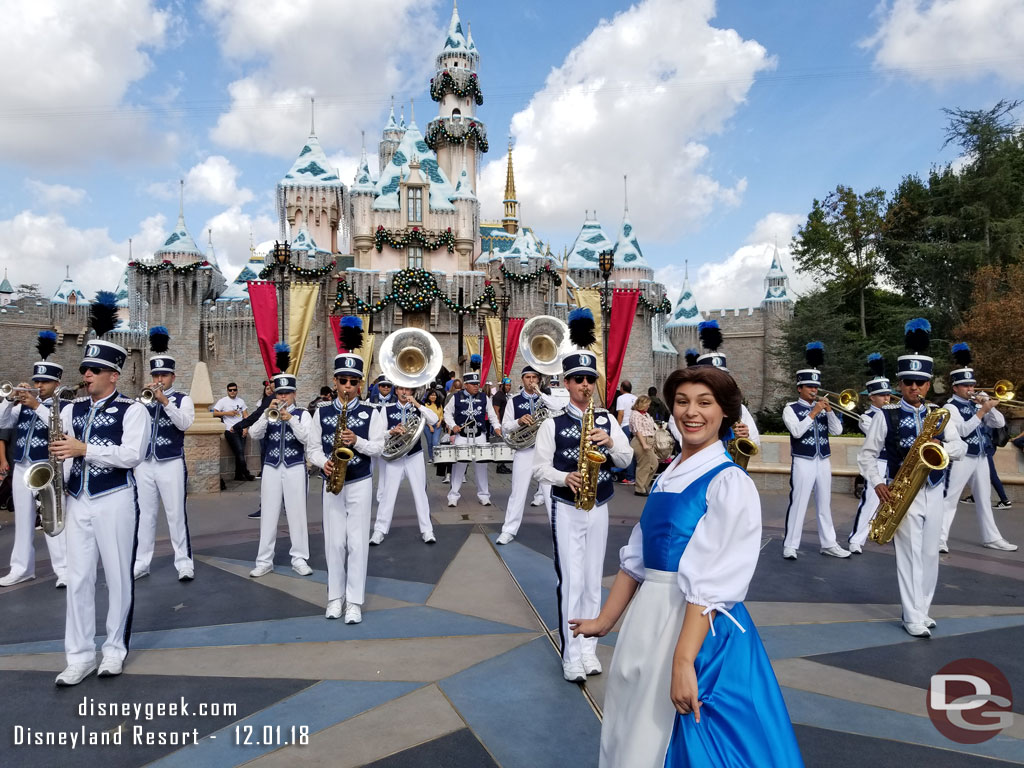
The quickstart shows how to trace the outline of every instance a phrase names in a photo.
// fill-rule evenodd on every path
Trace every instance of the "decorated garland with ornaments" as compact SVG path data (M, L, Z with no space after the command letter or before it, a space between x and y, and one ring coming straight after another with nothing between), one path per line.
M470 303L461 305L451 299L438 288L433 274L424 269L408 268L398 272L393 278L390 292L375 303L366 302L355 294L344 277L339 280L334 309L335 313L339 312L346 299L351 307L355 307L355 314L377 314L392 304L396 304L405 312L420 312L427 311L435 300L440 300L456 315L466 315L475 313L485 306L495 313L498 308L494 288L487 281L484 292Z
M327 276L333 273L336 267L337 262L333 260L323 267L310 269L294 266L289 266L289 273L293 276L308 279L316 279ZM263 280L273 275L275 265L271 264L263 268L259 274L259 279Z
M638 298L638 307L645 309L653 314L667 314L671 312L672 308L672 302L665 296L660 303L655 304L648 299L642 292ZM610 308L603 291L601 293L601 305L603 311L608 311Z
M186 274L194 272L198 269L211 266L207 260L198 261L187 264L179 265L175 265L171 260L164 260L160 263L154 264L147 264L135 261L129 261L128 266L144 274L153 275L165 270L170 270L175 274Z
M435 236L431 233L418 227L413 227L408 230L388 230L383 225L379 225L375 233L375 247L379 253L385 244L396 249L403 249L409 246L418 246L427 251L437 250L443 246L447 248L449 253L454 252L455 242L455 237L450 227Z
M428 147L436 151L442 137L447 144L456 145L465 143L471 136L475 136L480 151L486 153L489 149L485 130L481 124L475 121L461 122L462 128L456 132L449 130L448 124L459 125L459 123L443 120L434 120L429 124L424 140Z
M551 269L551 263L546 263L545 265L530 273L517 273L506 269L505 265L502 262L500 269L502 277L510 282L522 285L532 283L543 278L548 278L552 279L556 287L561 286L562 282L561 278L555 271Z
M476 73L470 73L461 85L449 70L445 70L438 76L430 80L430 94L432 99L437 102L441 101L446 93L451 93L459 98L473 97L477 105L483 105L483 98Z

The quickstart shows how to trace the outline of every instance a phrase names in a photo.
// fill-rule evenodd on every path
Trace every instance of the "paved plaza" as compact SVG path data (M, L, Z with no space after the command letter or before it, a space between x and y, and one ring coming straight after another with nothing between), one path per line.
M317 478L312 479L309 512L312 577L299 577L290 569L283 518L274 573L257 580L248 577L257 549L259 521L245 517L258 502L258 483L231 484L221 495L188 498L196 577L192 583L177 582L165 525L161 522L151 576L136 582L132 646L122 677L90 678L74 688L55 688L53 678L63 667L64 592L56 590L39 532L37 579L0 591L0 766L182 766L188 768L247 766L526 768L597 766L603 684L599 675L583 686L563 682L559 663L550 529L541 508L530 508L515 543L495 546L510 477L491 470L492 507L479 506L470 480L457 509L444 506L446 487L428 471L437 545L421 543L408 489L401 490L393 530L381 546L371 548L364 620L358 626L324 619L327 586ZM985 744L961 745L942 736L926 715L926 693L930 676L955 658L978 657L999 666L1018 696L1013 711L1024 714L1024 556L980 548L973 508L961 506L940 572L933 616L939 621L932 640L913 640L901 628L893 549L869 545L866 554L842 561L818 555L813 513L809 514L799 561L780 558L787 494L765 493L762 555L747 601L779 678L807 766L993 766L1024 763L1024 717ZM606 559L607 586L617 570L617 554L643 508L630 489L618 485ZM1024 509L995 513L1006 539L1024 544ZM851 495L833 495L836 528L844 540L857 505ZM14 534L9 513L1 513L0 554L5 566ZM77 737L75 747L36 745L50 731ZM615 643L614 631L598 647L607 669ZM100 627L106 607L102 573L98 584ZM114 741L104 746L81 743L83 737Z

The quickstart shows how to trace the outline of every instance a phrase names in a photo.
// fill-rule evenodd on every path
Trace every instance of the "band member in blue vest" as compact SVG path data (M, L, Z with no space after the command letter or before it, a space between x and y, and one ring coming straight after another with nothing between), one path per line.
M372 502L372 479L370 458L383 450L385 435L383 414L358 399L364 376L364 362L358 354L343 352L334 359L335 400L319 404L311 423L308 447L309 461L323 470L324 486L322 493L324 538L328 573L328 603L325 615L327 619L338 619L344 614L345 624L361 623L364 603ZM345 469L344 486L339 494L328 492L328 479L335 468L333 455L335 439L340 419L345 420L340 442L354 452ZM349 316L341 319L341 343L345 350L358 350L362 345L362 324L358 317Z
M867 360L869 373L872 377L865 385L871 405L859 418L859 427L862 433L867 434L873 419L877 417L890 402L891 396L891 385L889 379L885 377L884 359L878 352L869 354ZM874 517L879 504L878 496L870 482L865 483L849 539L849 552L861 555L870 530L870 524ZM877 467L879 476L885 477L888 458L884 448L878 458Z
M479 369L482 360L479 355L473 354L470 359L471 370L463 376L464 388L453 395L444 408L444 420L452 435L453 445L483 445L487 443L487 424L490 408L487 396L481 391ZM456 462L451 473L451 487L447 498L449 507L455 507L461 497L460 490L465 478L467 467L467 462ZM473 461L478 499L481 505L487 506L491 504L489 492L487 463Z
M145 460L135 470L138 492L140 515L138 542L134 566L134 579L149 575L154 549L159 504L163 503L179 581L191 581L195 574L186 512L187 474L184 457L185 432L195 420L194 403L188 395L174 390L176 359L166 354L170 337L164 326L150 328L150 349L156 354L149 359L152 382L149 388L153 394L152 400L147 406L152 422Z
M948 553L948 538L962 492L967 484L971 485L983 546L992 549L1004 551L1015 551L1019 548L1003 538L995 522L991 503L990 472L986 451L988 439L981 427L982 423L991 428L1006 426L1005 418L997 408L998 401L984 393L975 393L976 381L974 371L970 366L973 356L968 345L960 342L951 347L954 360L959 367L950 373L953 394L943 407L951 413L950 426L955 429L966 444L966 456L949 467L948 484L945 491L945 506L939 552Z
M106 638L98 671L100 677L120 675L130 646L134 590L132 574L138 523L138 506L133 469L143 461L151 420L144 406L117 392L117 383L128 352L117 344L98 338L115 327L117 306L113 294L101 291L90 309L97 338L87 342L80 368L88 393L60 410L65 439L51 443L51 454L64 462L67 492L66 527L68 559L65 646L67 668L56 677L57 686L76 685L97 669L95 641L97 561L102 563L107 590Z
M596 653L597 638L573 637L568 624L570 617L597 616L601 602L601 586L608 528L608 505L614 493L611 465L624 468L632 461L633 452L615 416L602 408L594 408L593 429L585 437L581 432L586 412L591 404L598 375L595 355L587 350L594 341L594 319L589 309L575 309L569 316L570 339L577 349L562 359L563 376L570 395L570 402L563 413L547 420L539 429L535 446L533 471L537 481L549 483L552 489L551 520L557 586L558 622L564 677L569 682L584 682L587 675L600 674L602 669ZM582 489L579 462L581 444L584 440L607 458L598 468L595 505L589 511L576 507L576 494Z
M0 587L6 587L35 578L35 555L34 538L36 514L36 493L25 485L25 475L33 463L49 461L49 423L54 394L63 373L63 366L46 360L54 351L57 335L52 331L40 331L37 341L37 348L41 359L33 365L32 386L39 391L33 394L27 383L20 384L11 401L0 399L0 429L14 428L15 433L11 461L13 465L12 492L15 516L15 533L8 574L0 579ZM55 536L44 535L50 557L50 564L56 576L56 588L66 587L66 534L62 532Z
M842 434L842 421L826 399L816 399L821 382L821 374L817 367L824 362L824 348L822 342L811 342L806 346L805 359L810 367L796 371L799 399L787 404L783 411L783 421L789 432L792 461L790 501L786 518L786 533L783 545L783 558L796 561L801 541L804 518L811 494L814 492L821 554L841 558L849 558L850 552L838 545L830 509L831 471L829 435Z
M919 434L930 407L925 401L933 374L933 359L924 354L930 345L931 325L925 318L916 318L905 325L905 343L910 353L897 358L897 370L902 398L898 405L883 408L880 416L873 418L857 460L861 473L875 490L882 504L891 500L888 483L894 478ZM902 606L902 619L904 630L914 637L929 637L936 623L929 613L937 581L939 561L938 545L942 526L944 485L946 470L931 471L914 499L894 536L898 582ZM952 463L966 455L966 447L956 430L947 426L934 442L942 444ZM886 473L880 474L878 461L884 448L887 456Z
M309 437L311 417L306 410L295 405L296 377L286 372L290 364L290 350L287 344L280 343L275 346L277 368L282 372L272 377L275 389L275 400L250 429L250 435L255 439L266 439L261 480L261 508L260 543L255 565L249 575L258 578L272 572L279 519L283 500L289 531L291 564L294 571L301 576L311 575L312 571L307 562L309 554L306 508L307 479L305 459L306 443ZM272 423L269 418L271 411L277 411L277 418Z
M520 392L512 397L506 405L501 424L502 434L510 434L517 430L534 424L536 414L543 406L551 414L561 409L562 404L553 397L542 393L539 388L540 374L529 365L525 365L521 375L523 386ZM504 523L496 542L503 545L511 542L519 531L532 478L535 446L515 450L512 469L511 489L506 508ZM547 483L539 482L537 491L546 507L550 509L551 488Z
M395 403L397 399L393 389L393 383L388 379L387 375L382 373L375 382L367 402L373 407L380 411L387 405ZM378 454L371 458L371 475L375 477L377 490L376 495L377 504L380 504L383 498L383 472L381 462L383 461Z

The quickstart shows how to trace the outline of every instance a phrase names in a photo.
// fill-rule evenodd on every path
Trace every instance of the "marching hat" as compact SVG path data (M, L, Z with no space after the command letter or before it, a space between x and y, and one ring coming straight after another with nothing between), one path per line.
M98 291L94 302L90 306L90 324L97 337L88 342L80 366L80 373L84 373L87 368L93 367L120 372L127 358L127 351L119 345L102 339L103 335L115 328L118 320L117 315L116 295L108 291Z
M567 378L574 375L589 375L598 378L598 373L596 367L597 358L592 352L586 351L578 351L565 356L562 361L563 378Z
M521 372L521 376L524 376L529 373L532 373L540 376L540 374L535 368L528 364L523 367Z
M274 374L272 378L276 393L285 394L295 392L297 387L297 381L295 376L287 373Z
M933 375L933 359L923 353L927 351L930 344L931 325L926 318L916 318L907 322L905 326L905 346L911 353L897 357L897 376L901 380L924 382L931 380Z
M818 367L824 363L824 344L818 340L807 344L805 350L805 359L809 367L804 369L797 370L796 375L796 384L798 387L803 386L811 386L816 388L821 386L821 373Z
M972 353L967 343L961 342L953 345L952 350L952 355L955 362L960 367L951 371L950 374L952 385L973 385L977 384L973 368L969 367L972 361Z
M888 378L885 377L885 365L883 356L879 353L875 352L868 355L867 360L867 365L869 373L872 377L865 385L868 395L883 394L887 394L891 393L891 384Z
M364 363L362 358L359 354L345 353L337 355L334 359L334 376L345 375L353 377L364 378Z
M58 363L47 362L47 358L52 354L55 349L57 336L55 332L47 330L39 331L37 342L37 349L40 355L40 361L34 363L32 381L60 381L64 368Z
M279 372L275 374L271 377L275 388L275 392L284 394L295 392L297 387L297 383L296 376L286 373L291 364L290 357L290 348L288 344L283 342L275 344L274 348L275 352L275 363Z
M718 322L714 320L699 322L698 331L702 346L707 350L704 354L698 355L695 365L710 365L728 372L725 354L719 351L723 338Z
M150 374L164 373L175 373L175 358L165 354L168 347L170 338L167 328L162 326L155 326L149 330L149 343L151 351L157 354L149 358Z
M571 343L578 349L563 357L562 362L563 379L573 375L590 375L598 378L597 365L597 356L588 349L596 341L594 332L595 322L591 310L587 308L578 308L569 313L568 318L569 336Z
M465 373L463 377L463 383L479 385L480 383L480 375L479 370L483 361L479 354L472 354L470 357L470 372Z

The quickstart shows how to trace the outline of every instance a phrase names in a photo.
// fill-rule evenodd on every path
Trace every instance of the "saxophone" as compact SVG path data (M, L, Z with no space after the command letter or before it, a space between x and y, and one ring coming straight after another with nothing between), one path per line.
M726 450L732 458L733 462L746 471L748 467L750 459L759 454L760 450L757 444L752 439L735 436L727 443ZM742 423L738 421L734 428Z
M886 544L891 541L915 497L931 471L944 469L950 460L943 446L929 442L942 432L950 417L949 411L943 409L933 408L926 416L922 424L921 432L909 449L896 475L889 485L890 500L880 504L871 525L869 537L878 544Z
M581 476L581 488L575 493L576 501L576 509L592 510L596 502L596 497L600 467L606 460L606 456L601 452L592 446L589 440L589 434L594 428L594 407L592 401L584 414L582 423L579 456L577 470Z
M29 466L24 476L24 483L27 488L37 494L37 502L42 528L45 534L51 537L57 536L64 530L65 524L63 461L51 456L48 460L36 462ZM60 395L69 388L59 386L53 394L49 421L48 440L51 444L63 438L63 431L60 414Z
M350 401L346 400L342 406L342 411L338 419L335 431L331 456L333 470L327 479L326 487L328 492L334 495L341 493L344 485L348 462L354 457L354 452L342 443L342 433L347 430L347 415Z

